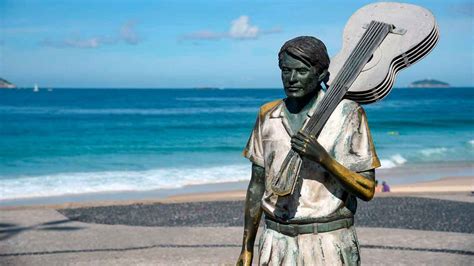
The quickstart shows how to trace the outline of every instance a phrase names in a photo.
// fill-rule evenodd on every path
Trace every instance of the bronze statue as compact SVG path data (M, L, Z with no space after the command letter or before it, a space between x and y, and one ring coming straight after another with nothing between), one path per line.
M373 144L364 110L356 102L349 100L342 100L332 113L318 137L305 133L301 129L314 113L325 93L320 84L328 81L329 58L325 45L315 37L303 36L288 41L282 47L278 55L284 89L287 98L265 104L261 107L253 130L243 154L252 162L252 175L247 192L243 244L237 265L250 265L252 261L254 244L262 212L265 217L265 230L261 237L259 247L259 264L296 264L319 265L347 264L354 265L360 263L358 240L353 225L353 219L356 209L356 197L366 201L370 200L374 195L375 181L374 169L380 166ZM285 157L291 149L295 150L303 160L298 177L291 194L279 196L272 189L271 182L279 172Z
M438 41L439 33L434 16L424 8L410 4L385 2L366 5L353 14L344 28L343 48L331 63L324 44L316 38L305 36L295 38L285 43L278 54L280 70L287 98L265 104L260 109L254 128L243 154L252 162L252 174L247 193L243 245L237 265L250 265L253 257L253 248L262 212L265 216L265 230L261 237L259 247L259 264L324 265L360 265L359 247L353 219L357 206L356 197L366 201L373 198L375 186L375 168L380 166L370 133L365 112L359 104L368 104L383 99L391 91L397 72L420 60L434 48ZM321 82L328 88L327 92L322 89Z

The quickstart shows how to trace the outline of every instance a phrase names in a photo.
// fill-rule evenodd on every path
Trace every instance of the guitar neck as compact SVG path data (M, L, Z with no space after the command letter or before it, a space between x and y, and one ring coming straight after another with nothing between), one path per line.
M302 130L308 134L318 136L330 116L344 96L374 52L391 30L393 26L382 22L375 21L371 21L368 28L359 41L339 72L336 76L331 86L327 91L324 97L318 106L315 112L306 125Z

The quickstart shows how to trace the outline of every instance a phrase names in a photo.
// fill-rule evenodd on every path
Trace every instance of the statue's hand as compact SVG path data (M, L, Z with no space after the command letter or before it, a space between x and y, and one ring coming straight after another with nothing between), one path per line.
M252 262L252 258L253 256L252 252L244 250L243 250L240 255L236 264L236 266L251 266Z
M314 135L308 135L300 131L294 136L293 135L291 142L292 148L302 156L306 157L315 162L323 164L329 160L330 156L324 148L319 143Z

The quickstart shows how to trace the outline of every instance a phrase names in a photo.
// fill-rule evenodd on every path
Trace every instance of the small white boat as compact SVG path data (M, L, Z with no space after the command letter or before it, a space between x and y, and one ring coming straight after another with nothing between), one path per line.
M39 92L39 88L37 84L35 82L33 90L35 92Z

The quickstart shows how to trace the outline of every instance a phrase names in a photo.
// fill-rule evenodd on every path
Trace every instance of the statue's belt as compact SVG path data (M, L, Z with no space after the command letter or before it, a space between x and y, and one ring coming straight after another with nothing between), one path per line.
M285 224L274 221L266 217L265 222L267 228L289 236L295 236L301 234L314 234L327 232L350 227L354 224L354 218L346 218L324 223L319 223L297 224Z

